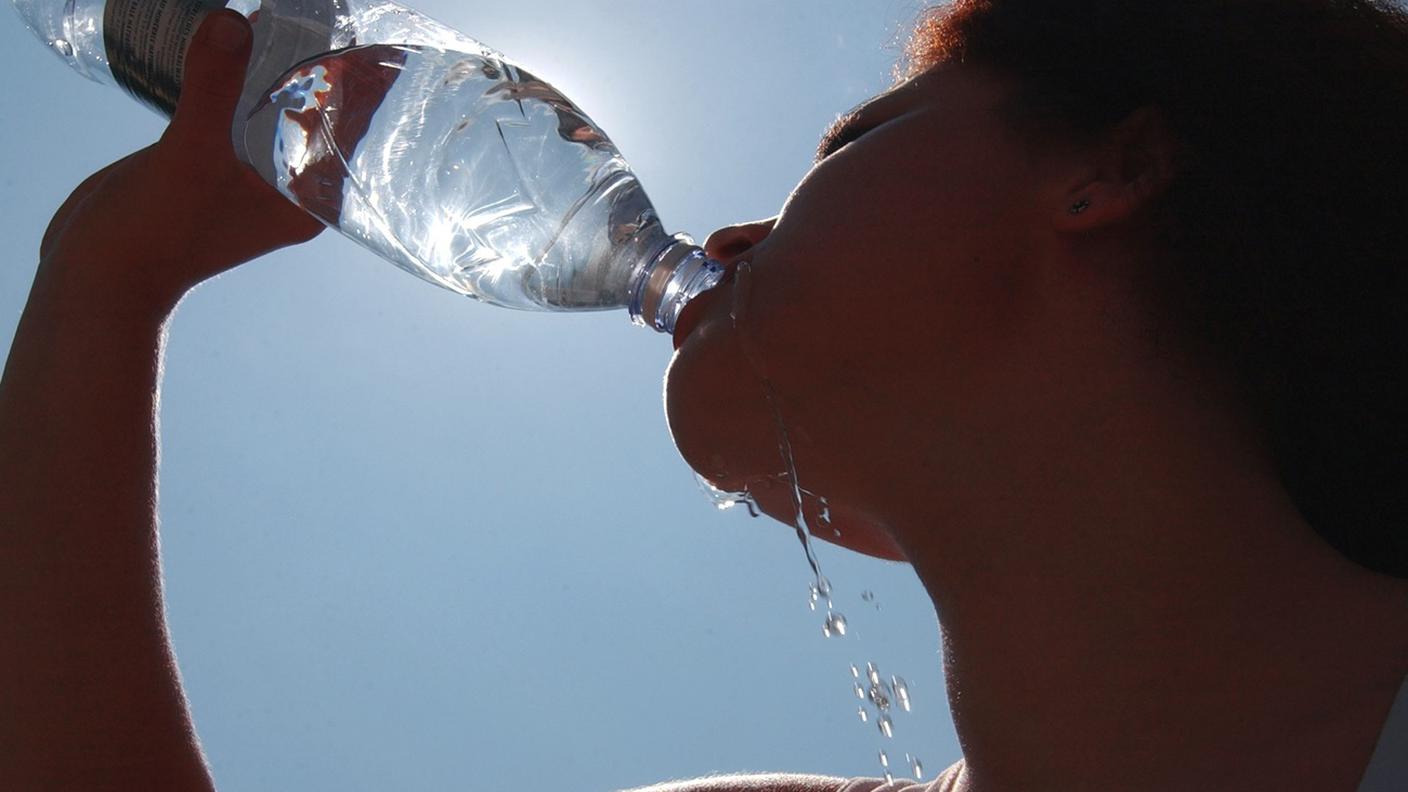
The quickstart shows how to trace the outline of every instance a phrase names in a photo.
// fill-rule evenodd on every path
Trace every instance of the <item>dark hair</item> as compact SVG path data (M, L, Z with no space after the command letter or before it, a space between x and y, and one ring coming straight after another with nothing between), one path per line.
M1281 479L1305 519L1343 555L1377 572L1408 578L1408 394L1402 378L1408 311L1408 14L1396 3L1374 0L1179 0L1170 3L1117 0L963 0L933 9L922 19L908 48L910 74L940 63L972 63L1011 78L1016 88L1003 114L1030 140L1046 134L1096 136L1144 105L1159 108L1187 153L1174 182L1148 214L1159 239L1154 281L1171 321L1230 366L1263 421Z

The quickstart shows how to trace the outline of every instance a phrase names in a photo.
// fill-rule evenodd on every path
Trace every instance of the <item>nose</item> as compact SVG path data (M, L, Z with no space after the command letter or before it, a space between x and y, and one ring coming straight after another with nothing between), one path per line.
M778 218L774 217L765 220L730 226L717 230L709 236L704 245L705 252L710 257L726 265L758 244L770 234Z

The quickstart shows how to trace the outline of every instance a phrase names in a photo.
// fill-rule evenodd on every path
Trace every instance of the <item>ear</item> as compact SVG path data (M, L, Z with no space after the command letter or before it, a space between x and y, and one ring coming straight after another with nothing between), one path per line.
M1147 208L1165 191L1176 175L1181 144L1169 128L1164 113L1157 107L1143 107L1133 112L1112 129L1103 140L1081 155L1077 170L1068 180L1063 193L1051 208L1054 227L1060 232L1081 233L1093 231L1123 222Z

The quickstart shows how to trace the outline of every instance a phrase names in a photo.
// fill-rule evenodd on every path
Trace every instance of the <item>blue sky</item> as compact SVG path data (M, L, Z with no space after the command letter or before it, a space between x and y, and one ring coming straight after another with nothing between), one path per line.
M263 258L200 287L183 302L172 324L163 390L162 549L172 632L202 740L222 790L418 790L511 788L609 790L718 772L781 770L875 776L877 750L918 753L931 774L959 757L943 694L937 623L912 570L821 547L819 556L853 629L846 638L826 640L806 603L809 572L793 532L781 525L711 508L671 445L660 401L669 339L631 326L623 314L553 315L518 313L473 303L409 276L332 232L311 244ZM820 132L834 117L887 86L905 28L923 8L919 2L829 0L456 3L434 0L416 7L510 55L566 92L605 128L633 164L669 227L701 238L718 225L773 215L807 167ZM156 138L163 122L122 95L71 74L9 14L0 25L0 70L10 75L0 116L0 227L8 257L0 272L0 339L13 336L48 217L83 176ZM910 680L916 711L897 717L894 741L858 721L848 665L869 660ZM875 591L879 611L859 595Z

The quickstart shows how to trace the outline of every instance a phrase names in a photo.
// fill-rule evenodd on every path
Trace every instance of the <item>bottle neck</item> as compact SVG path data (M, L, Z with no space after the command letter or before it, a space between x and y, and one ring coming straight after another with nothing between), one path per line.
M724 273L723 265L707 256L688 236L681 234L674 237L635 274L630 290L629 312L633 322L666 334L672 334L685 305L699 294L718 284Z

